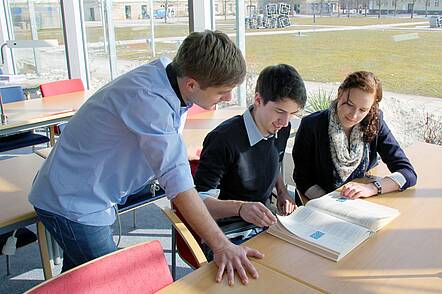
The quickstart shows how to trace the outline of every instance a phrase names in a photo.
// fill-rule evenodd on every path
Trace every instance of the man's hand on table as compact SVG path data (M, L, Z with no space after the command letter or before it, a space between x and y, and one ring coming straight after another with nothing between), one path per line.
M216 277L216 282L221 282L225 272L226 274L228 283L230 286L234 285L234 276L236 270L243 284L248 284L248 277L247 272L254 279L258 278L258 273L257 271L249 259L249 257L253 257L261 259L265 256L258 251L244 246L239 246L228 241L220 247L213 250L214 256L214 261L218 267L218 271Z

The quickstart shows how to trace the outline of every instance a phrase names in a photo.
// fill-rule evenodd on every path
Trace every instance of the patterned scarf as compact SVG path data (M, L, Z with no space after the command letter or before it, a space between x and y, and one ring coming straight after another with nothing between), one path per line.
M368 163L368 144L363 143L363 133L360 128L359 124L354 126L350 135L350 139L348 139L340 122L336 112L335 106L333 106L329 109L331 110L329 120L328 134L330 139L330 146L331 156L334 167L335 185L338 187L343 184L356 169L360 170L363 174Z

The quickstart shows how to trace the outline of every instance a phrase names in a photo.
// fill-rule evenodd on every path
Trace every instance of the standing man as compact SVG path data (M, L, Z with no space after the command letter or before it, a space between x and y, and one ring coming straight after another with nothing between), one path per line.
M219 229L195 190L187 157L186 148L179 132L184 120L186 112L194 103L208 110L219 102L231 100L234 87L243 82L246 72L245 61L240 51L226 35L220 32L205 31L191 34L185 39L173 61L169 64L161 59L139 67L119 77L96 92L78 111L64 130L62 135L36 177L29 199L34 206L39 218L64 250L63 271L116 250L116 246L112 238L111 227L115 220L116 205L125 201L128 196L140 190L153 178L157 178L166 195L179 209L192 227L207 243L214 253L214 259L219 268L215 280L219 282L226 270L229 284L233 285L235 269L245 285L248 281L247 272L255 279L259 275L247 257L262 258L262 254L256 250L232 244Z

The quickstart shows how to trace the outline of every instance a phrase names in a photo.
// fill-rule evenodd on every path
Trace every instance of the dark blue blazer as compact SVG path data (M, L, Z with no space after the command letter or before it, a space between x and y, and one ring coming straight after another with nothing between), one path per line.
M303 118L296 135L294 147L292 153L295 167L293 177L298 190L304 195L307 189L316 184L323 188L326 192L330 192L336 189L333 184L333 163L331 158L330 145L328 130L330 110L329 109L317 112ZM377 135L370 144L369 151L369 164L368 169L373 168L377 163L377 153L391 172L399 172L406 178L406 184L401 188L403 190L416 184L417 176L410 162L394 137L384 120L381 111L380 116L380 127ZM354 180L352 174L347 181Z

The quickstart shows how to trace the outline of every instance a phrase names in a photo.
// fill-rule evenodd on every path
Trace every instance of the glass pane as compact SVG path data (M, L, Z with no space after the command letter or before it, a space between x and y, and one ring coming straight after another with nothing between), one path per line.
M61 10L59 1L43 1L31 0L27 1L9 0L9 4L13 35L11 39L20 41L23 40L40 40L55 39L59 43L50 47L41 47L42 43L32 43L25 46L38 46L35 48L13 48L15 59L17 74L23 74L30 78L37 78L39 82L44 82L68 78L67 71L66 58L63 33ZM19 41L16 45L20 46Z
M215 29L223 32L229 35L229 36L236 44L236 0L221 0L219 1L214 1L215 25ZM225 102L220 103L219 108L235 105L239 105L239 100L236 92L231 101ZM246 83L247 91L251 88L249 86L248 75L247 75L245 83ZM249 71L249 67L247 67L247 72ZM247 93L247 97L250 95Z
M416 141L428 140L424 135L438 132L442 143L442 133L430 125L442 125L442 63L438 61L441 55L442 31L438 28L430 28L429 18L425 18L425 1L417 2L414 8L402 1L370 1L368 7L362 2L343 2L341 7L337 2L332 5L322 2L291 5L288 15L289 26L285 27L281 22L282 14L280 4L271 7L264 5L257 8L257 13L250 15L246 7L246 55L249 79L255 80L258 73L266 66L279 63L287 63L293 65L305 79L310 100L324 94L335 98L337 88L347 75L354 71L365 70L374 72L382 81L384 92L381 108L388 123L400 143L408 145ZM442 12L433 8L427 14ZM380 16L378 6L381 5Z
M109 58L109 49L107 45L107 38L105 30L106 27L105 22L105 18L103 17L104 11L104 0L90 1L85 0L83 3L85 27L86 43L88 55L88 63L90 75L90 90L96 90L111 80Z
M111 4L112 10L112 21L114 33L116 56L115 63L116 67L114 78L142 64L163 56L173 58L182 40L189 33L188 10L187 1L118 1L114 0ZM107 24L102 21L102 11L100 7L105 1L84 1L84 9L88 46L89 62L91 73L91 84L95 88L103 85L111 79L109 62L111 58L105 45L106 37ZM154 29L154 38L152 38L151 27L152 21ZM153 18L152 20L150 2L153 3ZM165 8L167 2L167 15Z

